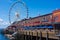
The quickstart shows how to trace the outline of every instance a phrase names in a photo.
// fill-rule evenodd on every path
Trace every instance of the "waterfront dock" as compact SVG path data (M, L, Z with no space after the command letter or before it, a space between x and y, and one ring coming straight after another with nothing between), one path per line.
M23 30L18 32L21 36L22 34L21 38L23 36L24 39L27 35L28 37L25 39L27 40L30 36L30 40L32 36L33 39L31 40L40 40L41 39L42 40L44 37L44 40L58 40L59 38L54 35L56 34L52 31L46 31L34 30ZM25 36L24 37L24 35L25 35ZM33 38L34 37L36 38Z
M59 36L60 37L59 33L60 35L60 16L59 12L60 14L60 9L58 10L56 10L49 14L39 16L31 18L25 19L21 19L23 20L13 22L13 23L6 28L5 33L6 34L7 33L8 34L12 34L10 35L15 36L13 37L17 40L60 40ZM18 35L11 35L15 33L15 32L18 32L16 34ZM57 14L57 15L56 16L56 14ZM55 19L56 18L58 19ZM57 34L57 35L56 36L56 34Z

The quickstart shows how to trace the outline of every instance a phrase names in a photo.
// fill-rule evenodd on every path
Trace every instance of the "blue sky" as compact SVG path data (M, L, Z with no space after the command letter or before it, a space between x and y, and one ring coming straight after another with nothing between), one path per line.
M45 14L51 13L53 10L60 9L60 0L21 0L25 2L29 9L29 17L35 17L35 16L38 16L40 14L40 15L44 15ZM9 25L9 20L8 20L8 12L9 12L9 9L11 5L12 5L14 2L16 2L17 0L0 0L0 25L1 27L0 28L4 28L7 27ZM21 14L23 17L21 17L21 19L24 18L26 16L26 14L25 15L24 14ZM12 13L16 12L14 10L16 10L15 8L12 10ZM23 9L20 10L20 11L23 11ZM15 18L12 16L12 18ZM20 7L19 5L18 6ZM24 13L24 12L21 12ZM25 13L27 13L25 12ZM25 9L24 9L25 10ZM13 14L14 15L14 14ZM14 19L13 20L14 20Z

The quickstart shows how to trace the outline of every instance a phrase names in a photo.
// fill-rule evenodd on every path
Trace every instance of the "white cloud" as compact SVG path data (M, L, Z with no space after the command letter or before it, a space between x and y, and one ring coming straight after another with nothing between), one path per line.
M0 18L0 22L3 22L3 19Z
M9 23L8 21L4 21L4 20L0 18L0 26L3 25L7 25L8 27Z
M0 22L0 25L9 25L9 22Z

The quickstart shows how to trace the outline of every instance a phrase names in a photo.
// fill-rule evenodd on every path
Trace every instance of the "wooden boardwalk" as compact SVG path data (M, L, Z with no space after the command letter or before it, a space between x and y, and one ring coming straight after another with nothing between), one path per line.
M42 34L42 37L47 38L48 35L48 38L54 39L58 39L60 38L56 37L54 31L47 31L43 30L45 31L37 30L19 30L18 33L26 35L36 36L41 37Z

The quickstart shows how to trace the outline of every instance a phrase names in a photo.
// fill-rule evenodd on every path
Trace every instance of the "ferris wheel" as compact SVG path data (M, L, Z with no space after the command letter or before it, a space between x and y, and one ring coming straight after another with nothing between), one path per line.
M19 20L17 19L21 19L28 18L28 8L24 2L20 1L15 1L17 2L14 2L11 6L9 10L9 23L11 24L13 22Z

